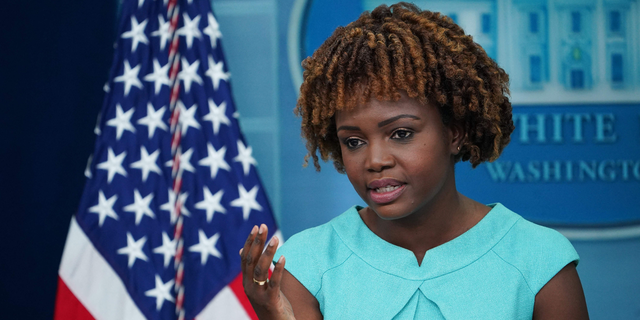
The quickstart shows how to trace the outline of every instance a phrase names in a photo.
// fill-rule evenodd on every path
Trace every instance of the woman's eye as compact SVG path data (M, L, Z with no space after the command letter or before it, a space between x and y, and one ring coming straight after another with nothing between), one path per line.
M393 139L406 139L412 136L413 132L412 132L408 130L401 130L403 129L394 131L391 137Z
M364 143L362 140L353 138L349 138L344 141L344 144L350 149L354 149L360 146Z

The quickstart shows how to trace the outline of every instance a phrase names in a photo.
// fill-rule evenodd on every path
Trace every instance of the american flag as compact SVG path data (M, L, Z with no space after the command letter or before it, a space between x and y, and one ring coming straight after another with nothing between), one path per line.
M55 319L256 319L242 288L238 252L254 225L267 224L271 237L275 234L276 226L257 173L251 148L241 134L230 88L230 77L221 46L221 34L209 0L125 0L122 5L113 65L105 88L107 92L95 131L98 136L94 152L86 169L87 181L77 214L72 220L59 272L59 282Z

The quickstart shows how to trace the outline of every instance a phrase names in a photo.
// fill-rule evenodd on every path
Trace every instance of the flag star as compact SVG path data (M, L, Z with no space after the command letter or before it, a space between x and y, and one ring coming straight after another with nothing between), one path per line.
M135 213L135 223L137 227L141 220L145 215L151 218L156 218L153 212L149 206L153 198L153 193L148 194L144 199L136 188L134 191L134 203L124 207L124 211L129 212Z
M154 92L157 96L163 84L169 86L171 83L168 76L170 65L168 62L163 68L157 59L154 59L153 64L153 72L145 76L143 80L150 82L154 82Z
M111 183L116 173L126 177L127 173L122 166L123 161L126 156L126 150L116 156L111 147L108 150L108 157L107 161L97 164L98 169L108 170L108 183Z
M132 47L131 52L136 51L139 42L141 42L148 45L148 40L144 32L144 30L146 27L148 20L144 20L142 23L138 23L137 19L133 16L131 16L131 30L123 33L121 37L124 38L132 38Z
M208 13L208 25L204 30L203 28L203 33L204 33L209 36L212 47L212 48L216 48L217 44L217 39L222 38L222 35L219 29L219 25L212 13Z
M221 190L216 193L212 195L209 189L205 186L203 189L204 193L204 200L199 202L195 204L195 208L205 210L207 217L207 222L211 222L215 212L226 213L226 210L220 203L224 192Z
M179 157L179 167L178 171L183 171L185 170L190 172L195 173L195 169L191 163L190 160L193 154L193 148L192 148L183 153L180 152ZM166 162L166 166L171 168L174 164L174 160L170 160Z
M210 255L218 258L222 258L221 254L215 247L220 235L219 233L214 234L211 238L208 238L203 230L199 230L199 243L188 248L190 252L199 252L201 255L201 264L205 265Z
M142 261L147 261L148 259L144 252L143 253L142 248L146 242L146 235L136 241L128 231L127 236L127 246L124 247L117 250L117 254L124 254L128 256L128 267L131 268L137 259L144 260Z
M168 127L163 120L164 113L166 108L164 106L156 111L151 103L148 103L147 108L147 114L145 117L141 118L137 121L138 124L148 126L148 136L150 140L152 138L157 128L167 131Z
M171 294L171 290L174 285L174 280L171 280L164 284L162 280L159 275L155 275L155 288L149 290L145 292L145 295L149 297L156 297L156 305L157 311L160 311L165 300L172 302L176 302Z
M116 113L115 117L107 121L106 125L111 126L116 128L116 139L119 140L125 130L129 131L133 133L135 132L135 127L131 124L130 120L134 112L134 108L133 107L126 112L123 112L121 105L117 103L116 108Z
M143 4L145 0L138 0L138 8L140 8Z
M180 155L180 170L185 170L190 172L195 173L195 169L191 163L190 160L193 154L193 148L191 148L184 153Z
M170 189L169 188L168 195L168 202L160 206L160 210L168 211L170 215L170 220L172 224L174 224L176 220L177 216L175 203L176 199L176 196L174 191Z
M186 107L181 101L178 101L178 105L180 112L178 121L180 125L181 129L182 136L184 136L190 127L197 128L195 129L200 129L200 125L195 118L195 114L197 110L197 105L195 104L188 109Z
M251 164L258 165L256 161L252 156L252 147L245 147L244 143L240 140L237 141L238 151L238 155L233 160L236 162L241 162L243 167L243 171L245 176L249 174L250 170Z
M101 134L100 124L101 120L101 113L98 113L96 124L94 128L94 134L99 135Z
M141 65L131 68L128 60L125 60L124 65L124 69L123 75L114 78L114 82L124 82L125 89L124 90L125 96L127 96L132 86L142 89L143 87L142 83L138 78L138 74L140 70Z
M181 60L182 64L182 70L178 73L178 78L184 82L185 86L185 92L188 93L190 92L192 82L196 81L195 82L202 85L202 78L198 75L197 70L201 61L196 60L191 64L188 63L187 59L183 57Z
M168 211L170 215L170 220L171 224L175 224L177 220L176 201L176 195L173 190L169 189L168 202L160 206L160 210ZM188 198L188 193L181 193L179 199L181 207L180 209L180 213L190 217L190 213L185 206L186 199Z
M142 170L142 181L145 182L150 172L154 172L162 176L162 171L156 162L158 157L160 153L159 149L151 154L149 154L143 145L141 148L141 160L131 163L130 167L133 168Z
M224 64L222 60L216 63L215 63L211 55L208 57L209 69L205 73L205 75L210 77L213 83L214 90L218 90L219 84L221 80L227 81L230 77L230 73L224 71Z
M91 166L93 158L93 154L91 154L88 159L86 167L84 173L85 177L89 178L90 180L92 177Z
M201 39L201 34L199 29L200 15L196 16L193 20L190 19L187 13L183 13L183 17L184 23L183 27L177 30L177 34L180 35L185 36L188 49L190 50L193 43L193 39L196 38Z
M243 185L239 184L238 187L239 193L239 197L231 202L231 206L238 207L242 207L244 220L247 220L252 209L259 210L257 211L262 211L262 207L260 205L256 200L258 190L258 186L254 186L248 193Z
M157 30L151 33L152 36L159 36L160 38L160 49L163 50L171 37L170 28L170 20L166 22L161 14L158 17L159 22L159 26Z
M190 212L186 207L186 201L189 195L188 192L183 192L185 193L181 193L178 199L181 208L180 213L181 211L181 215L190 216Z
M153 252L157 254L162 254L164 258L164 268L168 267L172 257L174 257L176 252L177 242L176 240L171 240L165 231L162 235L162 245L153 249Z
M225 124L229 126L232 124L229 119L226 115L226 101L223 101L219 106L215 104L213 100L209 98L208 102L209 106L209 113L203 117L203 120L210 121L212 122L214 133L217 135L221 124Z
M117 199L117 195L113 195L113 196L107 200L102 190L100 190L99 195L98 204L89 208L88 211L99 215L99 226L101 227L105 221L106 217L110 217L118 221L118 216L113 209L113 205L114 205Z
M203 158L197 163L202 166L209 166L211 174L211 178L215 179L216 176L219 169L223 169L231 172L231 169L227 162L224 159L226 151L226 146L223 146L220 150L216 150L211 143L207 143L207 148L208 154L207 158Z

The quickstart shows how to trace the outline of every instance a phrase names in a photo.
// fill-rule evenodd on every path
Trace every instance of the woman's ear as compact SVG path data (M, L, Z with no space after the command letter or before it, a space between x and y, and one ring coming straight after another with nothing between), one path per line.
M463 127L460 123L452 123L449 127L451 134L450 146L450 150L453 155L458 155L467 137L466 132Z

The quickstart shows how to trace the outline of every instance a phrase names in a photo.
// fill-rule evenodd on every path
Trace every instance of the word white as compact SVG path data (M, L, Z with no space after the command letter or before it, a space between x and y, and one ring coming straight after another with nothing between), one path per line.
M585 142L585 127L590 126L595 126L594 138L594 142L599 143L613 143L617 141L617 136L614 130L615 116L613 113L596 113L592 114L586 113L543 114L542 114L513 114L513 119L520 143L527 144L531 143L530 134L532 135L535 143L563 143L565 138L565 128L569 127L571 141L575 143L581 143Z
M612 182L620 179L624 181L635 180L640 181L640 160L636 161L632 160L576 161L538 161L532 160L525 163L506 161L498 161L491 163L485 163L491 179L495 182L566 182L603 181Z

